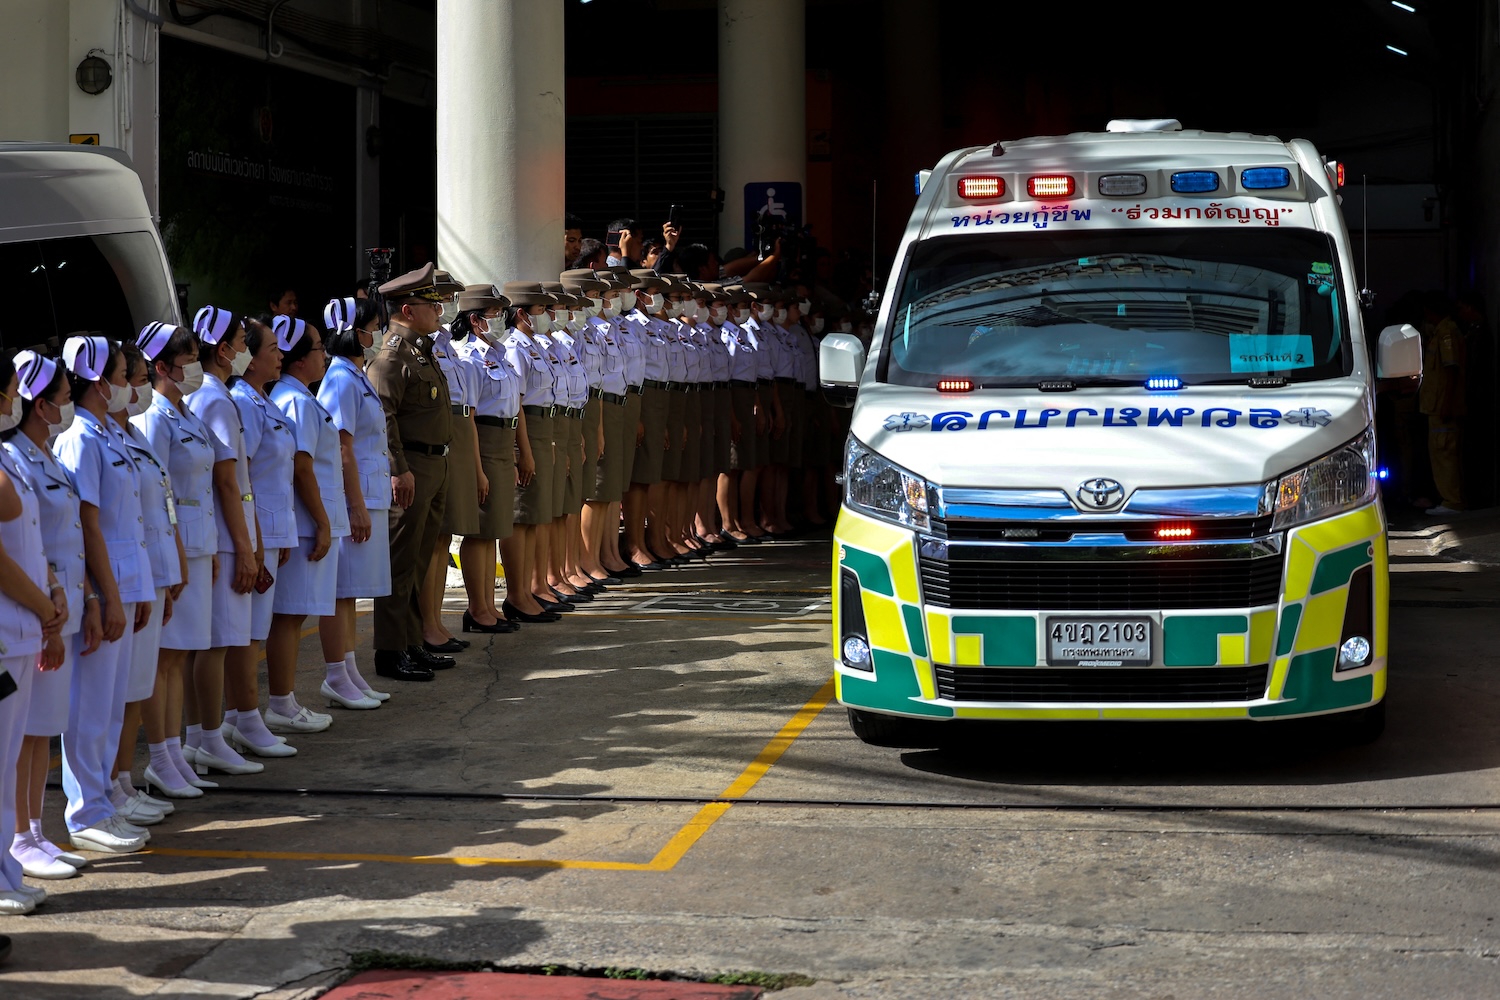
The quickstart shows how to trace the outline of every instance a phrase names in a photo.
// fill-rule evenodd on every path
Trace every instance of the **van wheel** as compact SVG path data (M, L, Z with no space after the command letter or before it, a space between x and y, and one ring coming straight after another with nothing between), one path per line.
M943 742L939 730L943 728L941 724L871 713L849 708L847 712L851 730L862 742L873 746L906 749L925 749L937 747Z
M1384 699L1374 705L1339 717L1341 740L1348 745L1358 746L1371 744L1380 738L1384 731L1386 723L1386 702Z

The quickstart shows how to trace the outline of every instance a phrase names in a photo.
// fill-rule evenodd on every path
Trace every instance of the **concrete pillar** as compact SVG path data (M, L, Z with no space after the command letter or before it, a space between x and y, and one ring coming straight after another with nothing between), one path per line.
M0 65L7 95L0 103L0 140L55 142L67 142L69 94L75 64L69 63L68 0L0 0Z
M437 191L439 265L465 281L554 280L562 268L565 185L564 0L438 0Z
M806 192L805 0L718 0L719 101L719 175L726 202L720 233L721 250L743 244L746 185L756 185L750 196L758 206L766 201L765 187L792 182ZM789 192L783 187L773 198L785 204Z

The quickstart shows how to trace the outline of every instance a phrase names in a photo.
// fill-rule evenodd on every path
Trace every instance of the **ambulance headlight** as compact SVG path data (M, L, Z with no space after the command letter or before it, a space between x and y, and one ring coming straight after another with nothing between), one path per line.
M869 450L851 435L846 449L845 486L846 501L851 508L877 518L924 530L929 527L928 484L922 479Z
M1277 483L1274 528L1280 530L1352 510L1371 502L1376 494L1378 478L1373 430L1366 430L1363 434L1330 454L1282 477Z

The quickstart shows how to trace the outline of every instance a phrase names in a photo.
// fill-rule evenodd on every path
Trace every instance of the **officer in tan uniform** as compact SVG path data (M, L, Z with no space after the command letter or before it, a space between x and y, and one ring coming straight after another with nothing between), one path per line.
M439 288L433 263L393 279L379 287L391 311L388 334L366 372L380 399L386 414L394 506L391 511L390 549L392 590L388 597L374 599L375 667L380 676L413 681L432 681L434 670L455 666L453 658L428 652L422 646L418 591L443 522L446 493L448 447L452 437L449 388L432 355L432 336L438 329L447 290Z

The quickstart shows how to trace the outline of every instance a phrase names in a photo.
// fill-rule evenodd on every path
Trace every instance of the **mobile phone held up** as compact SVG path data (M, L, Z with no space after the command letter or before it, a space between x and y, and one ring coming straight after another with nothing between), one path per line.
M667 219L668 225L680 229L680 218L682 206L678 204L672 204L669 208Z

